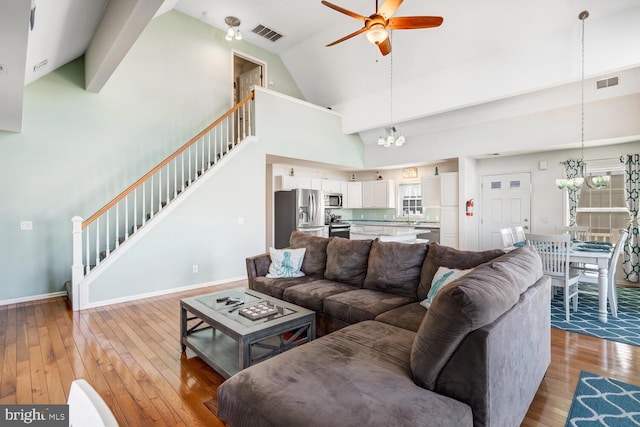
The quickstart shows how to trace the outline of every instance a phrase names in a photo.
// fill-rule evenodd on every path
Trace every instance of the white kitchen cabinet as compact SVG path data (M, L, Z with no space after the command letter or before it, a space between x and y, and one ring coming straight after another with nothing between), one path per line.
M309 186L304 188L319 190L323 189L322 188L322 180L318 178L310 178L309 181Z
M283 175L279 175L274 177L274 191L285 191L292 190L298 188L298 182L296 177Z
M327 193L342 193L341 188L341 183L340 181L324 179L321 183L321 190Z
M366 181L362 183L362 208L395 208L395 180L381 180L379 181Z
M458 206L458 172L452 172L450 173L444 173L440 175L441 189L441 206Z
M421 188L422 193L421 194L423 207L428 208L435 208L440 207L441 201L441 180L440 176L426 176L421 179L422 190Z
M454 248L458 248L458 206L442 206L440 214L440 244Z
M346 192L343 192L343 207L351 209L356 208L363 208L363 201L362 197L363 193L362 188L362 182L345 182Z

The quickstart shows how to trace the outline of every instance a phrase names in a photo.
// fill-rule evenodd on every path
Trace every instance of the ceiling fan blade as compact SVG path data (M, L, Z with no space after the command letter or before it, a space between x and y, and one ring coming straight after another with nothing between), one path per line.
M381 5L376 13L384 17L384 19L389 19L395 12L404 0L385 0L383 4Z
M387 37L384 41L378 44L377 44L379 48L382 55L384 56L388 55L391 51L391 43L389 38Z
M365 27L362 28L346 36L331 43L326 45L326 47L328 47L332 46L349 39L362 33L366 31L368 29Z
M443 23L443 17L427 16L407 16L403 17L390 18L388 21L387 29L397 30L404 29L414 29L438 27Z
M364 21L368 18L361 15L360 15L336 5L324 0L322 0L321 3L326 6L344 14L359 20Z

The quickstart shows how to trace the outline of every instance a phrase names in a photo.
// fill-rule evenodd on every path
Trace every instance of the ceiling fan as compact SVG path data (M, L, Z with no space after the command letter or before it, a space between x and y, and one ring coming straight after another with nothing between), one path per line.
M359 20L364 21L364 27L350 34L327 45L329 47L337 44L365 32L368 40L372 43L378 46L383 57L391 52L391 43L389 39L389 34L387 30L416 29L437 27L441 25L443 21L443 17L427 16L409 16L392 18L392 16L404 0L385 0L378 9L378 0L376 0L376 13L367 17L358 14L324 0L320 2L330 8L349 16Z

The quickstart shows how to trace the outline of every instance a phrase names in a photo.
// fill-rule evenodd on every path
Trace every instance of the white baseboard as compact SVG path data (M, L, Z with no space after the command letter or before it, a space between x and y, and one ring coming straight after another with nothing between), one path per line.
M207 287L221 285L239 281L246 280L247 276L243 276L239 277L226 279L198 284L175 288L168 289L141 294L88 303L79 309L82 310L117 304L148 298L166 295Z
M43 300L56 297L63 296L67 295L66 291L61 291L45 294L35 295L24 297L4 300L0 300L0 306L14 304Z

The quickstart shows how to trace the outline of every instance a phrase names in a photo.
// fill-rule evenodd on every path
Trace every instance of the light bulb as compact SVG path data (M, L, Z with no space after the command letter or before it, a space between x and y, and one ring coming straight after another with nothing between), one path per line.
M226 33L229 38L229 39L234 37L235 33L235 30L231 27L229 27Z
M380 136L378 140L378 145L384 145L386 141L384 137L382 136Z
M400 135L396 140L395 145L399 147L400 146L402 146L405 142L405 137L402 135Z
M377 23L371 26L371 28L366 32L366 36L369 41L374 44L378 44L384 41L388 38L388 33L382 24Z
M242 40L242 35L239 29L237 29L235 33L235 39L238 40Z

